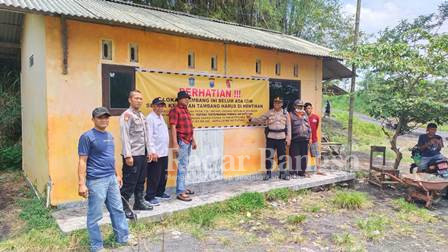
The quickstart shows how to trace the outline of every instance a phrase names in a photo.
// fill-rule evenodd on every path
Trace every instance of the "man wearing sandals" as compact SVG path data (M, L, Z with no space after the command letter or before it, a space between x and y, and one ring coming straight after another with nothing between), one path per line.
M191 201L190 195L194 192L185 188L185 181L187 169L189 162L189 158L191 153L191 149L196 149L197 147L193 134L193 127L190 114L188 110L188 104L191 97L184 91L179 91L176 99L177 105L172 108L169 113L169 123L171 127L171 131L172 147L175 154L177 154L178 161L177 170L177 174L176 191L177 199L184 201Z

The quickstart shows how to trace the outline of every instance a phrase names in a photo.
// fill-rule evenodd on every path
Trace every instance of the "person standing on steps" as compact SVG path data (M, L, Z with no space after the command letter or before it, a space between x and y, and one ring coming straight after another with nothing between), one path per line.
M192 190L185 187L185 181L191 150L195 150L197 147L193 133L193 126L190 114L188 110L188 104L191 97L186 91L179 91L176 98L177 104L169 111L169 122L171 129L172 148L178 159L176 190L177 199L184 201L190 201L193 199L189 196L195 193Z
M289 175L287 171L286 146L290 146L291 136L291 126L288 113L282 108L283 104L283 100L279 97L276 97L273 102L273 108L258 118L253 118L249 115L247 115L248 119L251 124L266 124L266 164L265 162L266 169L266 173L263 180L268 180L272 178L271 171L274 160L274 152L277 151L277 155L279 171L279 178L285 180L289 180Z
M297 176L304 177L306 176L305 172L307 167L308 157L308 151L311 133L311 129L309 123L308 117L305 111L303 102L298 98L294 103L294 111L290 112L291 128L291 145L289 150L291 159L292 166L291 175L293 179L297 178Z
M123 168L122 167L123 177L123 186L121 189L121 194L123 198L123 204L126 217L133 220L135 217L129 206L129 198L133 195L135 200L133 208L135 210L151 210L154 208L144 201L144 185L146 177L146 165L148 160L150 160L149 153L149 146L146 127L145 118L140 109L143 102L143 97L140 91L134 90L129 93L128 100L130 104L129 108L120 115L120 127L122 146Z
M326 175L320 171L320 155L318 143L318 137L317 133L320 123L320 117L316 114L313 113L313 108L311 103L308 102L304 104L305 111L308 117L311 130L310 147L310 151L311 157L315 157L316 174L321 175Z
M167 126L164 120L163 115L166 105L164 101L159 96L153 100L151 105L153 110L146 118L148 141L150 145L149 151L150 157L147 167L147 187L145 199L151 205L156 206L160 204L159 200L156 198L164 199L168 199L171 197L165 193L165 189L167 181L168 155L169 143L169 134Z
M99 251L103 249L103 241L100 228L98 223L102 219L103 213L103 207L105 203L109 212L117 243L126 244L129 240L129 231L120 195L120 188L122 185L122 180L116 171L115 167L114 148L114 139L111 133L105 131L109 123L110 112L104 107L94 108L92 115L92 120L94 124L94 128L82 134L79 140L78 147L79 162L78 167L79 183L78 194L84 198L88 198L87 221L87 229L89 236L91 251Z

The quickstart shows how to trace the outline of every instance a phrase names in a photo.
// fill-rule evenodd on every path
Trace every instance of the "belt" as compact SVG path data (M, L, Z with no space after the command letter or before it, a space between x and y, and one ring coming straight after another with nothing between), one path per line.
M278 133L285 132L286 128L282 129L272 129L268 128L268 131L271 132L277 132Z

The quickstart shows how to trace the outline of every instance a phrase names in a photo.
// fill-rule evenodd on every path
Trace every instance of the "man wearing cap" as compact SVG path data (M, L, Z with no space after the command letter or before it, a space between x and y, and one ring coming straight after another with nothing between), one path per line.
M292 178L297 178L297 175L303 177L305 176L305 172L307 167L309 142L311 134L311 130L308 118L305 111L303 102L298 98L294 103L294 111L290 112L291 128L291 145L289 150L291 159L292 167L291 174Z
M177 175L176 190L177 199L184 201L192 201L190 195L195 193L192 190L186 189L185 184L186 173L189 162L189 158L191 153L191 149L196 149L197 147L193 134L193 127L190 114L188 110L188 104L191 97L184 91L179 91L176 98L177 104L169 111L169 123L171 127L171 135L173 151L178 155Z
M128 224L124 213L119 189L122 185L122 180L115 169L114 146L114 139L111 133L105 131L109 123L110 112L105 108L101 107L93 110L92 114L93 128L81 135L78 145L79 162L78 165L79 185L78 192L81 197L88 198L87 225L91 249L93 251L98 251L103 249L103 242L100 228L98 223L102 218L103 204L106 204L111 220L117 243L127 243L129 238Z
M130 108L123 112L120 117L120 128L122 145L123 167L123 186L121 189L121 194L123 197L124 210L127 218L132 219L135 217L129 206L129 200L132 195L134 195L134 210L153 210L152 206L146 204L143 197L146 174L146 168L147 160L149 160L149 146L146 127L145 118L142 112L140 112L140 108L143 102L143 98L141 92L137 90L134 90L129 93L129 98Z
M156 197L163 199L168 199L171 197L165 193L165 189L167 181L168 155L169 141L169 134L168 129L163 117L163 113L166 106L165 102L159 97L158 97L153 100L151 105L153 110L146 118L147 132L149 147L149 151L150 155L148 164L147 165L147 187L145 199L151 205L155 206L160 204L159 200Z
M280 179L289 180L289 176L286 170L286 146L289 146L291 138L291 128L289 116L287 112L282 109L283 101L280 97L276 97L273 102L273 108L258 118L252 118L249 114L248 117L250 124L262 124L266 125L266 174L263 180L267 180L271 179L271 172L274 155L274 151L277 151L278 166L280 171L279 176Z

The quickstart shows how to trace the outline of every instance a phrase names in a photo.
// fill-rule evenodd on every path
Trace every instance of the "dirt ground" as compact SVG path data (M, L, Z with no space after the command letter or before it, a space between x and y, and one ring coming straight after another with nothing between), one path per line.
M419 208L407 212L400 204L404 192L391 190L381 191L365 183L361 183L356 186L357 190L367 194L368 201L364 207L354 210L339 209L332 204L331 200L337 191L333 189L307 193L291 198L286 202L280 200L269 202L269 207L258 213L250 214L234 219L219 220L213 227L198 234L185 230L168 229L163 232L159 231L151 238L140 241L140 249L148 251L319 251L446 251L448 244L448 221L446 217L448 212L448 201L444 200L438 203L433 211ZM131 251L139 249L129 247L119 249L119 251ZM301 216L297 222L290 221L291 216ZM363 228L361 223L372 223Z

